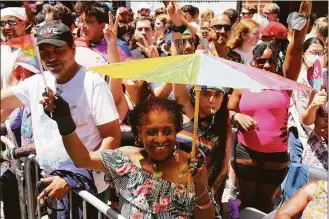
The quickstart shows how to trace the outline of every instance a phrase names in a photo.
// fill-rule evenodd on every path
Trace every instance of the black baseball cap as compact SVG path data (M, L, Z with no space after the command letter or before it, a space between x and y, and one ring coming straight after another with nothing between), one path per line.
M72 45L73 43L73 36L71 32L69 27L64 24L63 23L56 20L55 20L48 22L40 27L38 29L36 36L37 41L37 45L43 44L46 43L52 44L60 47L66 45L64 44Z

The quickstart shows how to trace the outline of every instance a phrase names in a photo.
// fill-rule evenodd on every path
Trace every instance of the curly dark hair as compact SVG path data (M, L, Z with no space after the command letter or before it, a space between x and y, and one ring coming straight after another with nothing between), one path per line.
M239 12L238 14L237 10L233 9L228 9L226 10L222 13L229 17L231 24L232 25L236 22L238 21L239 17Z
M194 18L195 18L198 12L194 6L190 5L184 5L181 9L182 11L186 13L187 12Z
M144 124L146 118L144 117L147 115L151 112L154 111L165 111L169 113L170 117L174 123L175 125L175 129L176 133L177 133L182 130L183 120L183 115L184 113L183 106L177 103L176 101L172 100L165 99L159 98L152 98L148 100L146 100L141 102L135 107L131 116L131 125L132 131L135 136L138 136L138 128L142 125Z
M279 52L280 52L279 48L272 43L268 42L262 42L254 48L253 53L253 59L256 60L263 55L263 53L267 48L272 50L272 60L275 62L277 62L279 58Z
M75 11L79 17L83 12L89 16L94 16L97 20L100 23L104 22L107 23L109 22L108 15L109 9L103 2L93 1L78 1L75 5Z
M71 28L71 27L74 22L74 17L70 9L64 5L62 4L56 4L56 5L52 7L53 19L55 20L59 20L67 26Z

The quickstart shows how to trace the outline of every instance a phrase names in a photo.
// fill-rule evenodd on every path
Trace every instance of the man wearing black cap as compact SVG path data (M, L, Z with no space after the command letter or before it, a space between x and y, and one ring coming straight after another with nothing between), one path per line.
M65 132L65 130L58 130L57 123L46 115L40 102L45 101L42 95L48 86L48 92L53 92L60 96L69 103L70 108L79 137L90 151L118 148L121 137L118 115L112 96L105 81L97 74L87 71L85 67L79 65L75 60L75 47L70 29L62 23L56 21L52 21L39 28L36 36L42 63L48 71L38 75L32 76L19 84L1 92L1 109L10 109L17 108L27 105L31 107L33 130L36 150L40 167L47 173L58 168L60 164L70 159L65 150L60 133ZM49 177L44 181L51 183L44 191L43 195L47 195L51 199L60 199L65 195L68 190L68 186L66 182L63 178L55 177ZM104 175L93 173L96 186L99 194L106 190L108 186L104 181Z

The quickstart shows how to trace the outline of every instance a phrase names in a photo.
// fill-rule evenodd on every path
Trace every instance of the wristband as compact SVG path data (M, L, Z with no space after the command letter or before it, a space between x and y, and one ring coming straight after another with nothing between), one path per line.
M56 120L58 127L59 132L62 136L66 136L71 134L76 130L76 126L72 118L73 117L69 117L65 119Z
M182 34L184 33L187 28L188 27L183 25L179 27L175 26L172 26L172 31L174 32L178 32Z
M235 118L237 114L238 114L240 113L235 113L232 117L232 121L235 122L236 121Z

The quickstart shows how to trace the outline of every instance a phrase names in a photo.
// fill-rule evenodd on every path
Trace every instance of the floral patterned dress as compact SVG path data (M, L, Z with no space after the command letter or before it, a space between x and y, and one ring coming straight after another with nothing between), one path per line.
M309 202L303 213L302 218L303 219L321 219L328 218L328 198L327 181L322 181L322 180L318 182L318 185L313 197L313 200Z
M185 185L182 185L171 183L160 178L155 177L141 168L135 165L119 150L107 150L101 152L102 161L110 177L113 179L119 198L120 211L123 216L127 218L134 219L150 218L155 219L159 218L164 219L166 218L181 219L193 218L193 214L195 203L195 193L191 193Z

